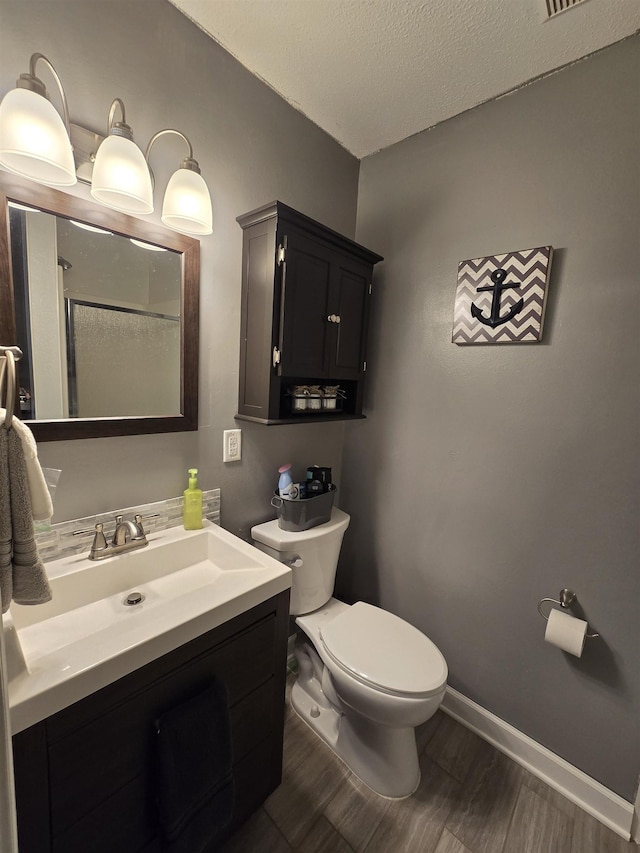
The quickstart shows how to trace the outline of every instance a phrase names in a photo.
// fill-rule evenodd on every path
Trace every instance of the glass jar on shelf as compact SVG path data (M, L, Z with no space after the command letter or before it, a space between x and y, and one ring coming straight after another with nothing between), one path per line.
M319 385L308 385L307 410L316 411L320 411L322 408L322 393Z
M307 410L308 406L309 390L309 386L305 385L293 385L290 390L290 394L292 398L292 412L303 412Z
M333 411L337 409L340 386L324 386L323 390L322 405L323 410L329 411Z

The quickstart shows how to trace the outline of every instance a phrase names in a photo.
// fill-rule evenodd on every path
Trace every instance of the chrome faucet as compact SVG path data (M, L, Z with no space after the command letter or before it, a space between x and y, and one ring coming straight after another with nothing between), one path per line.
M120 514L115 517L116 527L113 536L112 546L118 548L124 547L128 542L132 548L139 547L148 544L142 524L142 519L140 515L135 515L135 521L124 520Z
M107 557L112 557L116 554L122 554L126 551L132 551L136 548L142 548L149 543L142 524L142 516L135 514L132 521L125 519L120 515L116 515L116 524L112 539L108 542L104 532L104 526L103 522L98 522L93 530L73 530L73 536L82 536L88 533L93 533L93 543L88 555L90 560L103 560ZM158 513L156 512L151 515L145 515L145 518L158 518Z
M104 523L97 523L94 530L84 530L74 531L74 535L82 535L90 532L94 532L94 540L88 556L90 560L99 560L132 550L146 546L148 542L142 523L142 515L136 514L133 521L129 520L124 520L122 515L116 515L115 520L116 524L111 543L108 542L104 532ZM155 518L158 514L153 514L145 518Z

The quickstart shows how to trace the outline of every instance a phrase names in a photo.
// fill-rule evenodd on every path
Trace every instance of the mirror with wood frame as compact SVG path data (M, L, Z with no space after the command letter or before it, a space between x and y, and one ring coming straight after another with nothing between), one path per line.
M196 430L198 417L199 241L161 226L122 214L87 200L46 187L0 171L0 345L19 345L24 357L17 363L19 391L15 414L28 424L39 441Z

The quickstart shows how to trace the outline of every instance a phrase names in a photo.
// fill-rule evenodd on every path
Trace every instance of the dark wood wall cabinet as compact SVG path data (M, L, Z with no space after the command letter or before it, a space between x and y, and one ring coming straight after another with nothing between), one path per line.
M229 698L235 796L231 821L212 850L233 833L281 782L289 595L287 590L13 737L20 853L160 853L163 849L156 802L156 719L202 692L215 678L225 684Z
M367 337L373 266L383 258L286 205L277 201L237 218L243 230L241 343L238 418L268 424L352 418L362 417ZM292 390L299 385L341 388L335 401L315 400L312 406L297 409Z

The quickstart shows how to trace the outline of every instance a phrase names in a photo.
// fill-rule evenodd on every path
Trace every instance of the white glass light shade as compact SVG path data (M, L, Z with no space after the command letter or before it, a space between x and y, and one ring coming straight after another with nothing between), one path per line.
M120 212L139 214L150 214L153 210L153 193L150 173L142 152L132 140L120 136L110 135L102 142L97 151L92 176L91 195L99 202Z
M165 193L161 218L163 223L174 230L189 235L206 235L212 233L212 208L210 196L207 186L202 176L195 171L181 167L173 174L168 183Z
M0 165L12 172L45 184L55 186L72 186L77 181L71 144L63 120L50 101L41 95L28 89L17 88L7 93L0 105Z

